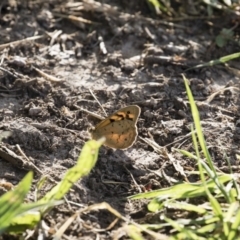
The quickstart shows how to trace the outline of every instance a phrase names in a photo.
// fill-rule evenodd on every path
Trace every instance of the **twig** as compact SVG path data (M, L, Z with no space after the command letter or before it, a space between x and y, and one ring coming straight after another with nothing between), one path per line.
M41 35L39 36L35 36L27 38L20 40L14 41L9 43L3 44L0 45L0 50L1 50L12 45L14 46L19 44L23 42L36 40L41 38L45 37L45 35Z
M13 73L12 73L6 69L1 67L0 66L0 70L7 73L8 74L12 77L17 78L18 76Z
M69 218L67 220L60 228L56 234L54 234L54 239L59 239L67 229L74 220L81 214L85 212L94 211L92 210L98 211L96 210L106 209L118 218L124 221L128 224L134 225L136 227L142 231L148 234L155 239L167 240L169 238L165 235L160 233L153 232L155 231L150 230L143 226L134 222L123 216L116 210L109 205L108 203L104 202L101 203L92 205L84 208L78 211L73 215ZM108 228L115 224L115 221L111 223Z
M85 19L81 17L77 17L73 15L68 15L54 12L53 13L54 16L63 18L79 22L90 24L95 24L93 23L97 24L96 23L90 20Z
M219 94L222 94L224 91L229 90L236 89L234 90L239 90L239 88L231 86L231 87L224 88L219 90L212 94L207 98L206 102L209 103Z
M72 105L79 110L84 112L98 119L102 120L105 118L103 117L102 117L99 115L95 113L89 111L85 109L81 108L76 105Z
M97 102L98 103L102 110L105 114L106 117L107 115L107 113L106 112L98 100L95 95L89 87L89 90L91 94Z
M17 167L23 169L29 170L33 170L33 169L38 173L42 175L42 173L33 163L28 161L24 161L21 157L16 154L11 150L4 146L0 146L0 157L4 159L12 164Z
M135 185L137 186L139 193L142 193L142 191L140 187L137 183L131 172L129 171L125 165L123 165L124 167L130 175Z
M39 69L33 66L32 66L34 70L38 72L41 76L48 80L52 82L61 82L63 81L50 75L45 73Z

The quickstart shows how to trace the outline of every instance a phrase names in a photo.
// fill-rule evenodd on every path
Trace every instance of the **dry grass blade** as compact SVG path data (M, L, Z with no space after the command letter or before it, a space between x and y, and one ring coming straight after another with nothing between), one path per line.
M32 41L43 38L44 37L46 36L44 35L38 35L40 36L35 36L26 38L24 39L11 42L5 44L1 44L0 46L0 50L2 50L7 47L14 46L19 45L17 44L23 43L28 41Z
M81 17L78 17L71 15L62 14L54 12L53 15L59 17L71 20L77 22L79 22L89 24L95 24L93 23L97 24L96 23L90 20L85 19Z
M96 211L104 209L108 210L110 212L118 218L129 224L133 225L142 231L148 234L155 239L167 240L168 238L166 235L154 232L154 231L149 230L141 225L136 223L135 222L128 219L122 215L116 210L109 205L108 203L104 202L103 202L99 204L95 204L80 210L73 215L73 216L69 218L59 230L57 234L55 234L54 239L59 239L69 226L74 220L78 215L91 211ZM114 222L115 225L115 221L114 221L109 225L109 227L113 225Z
M41 76L45 78L45 79L55 83L64 81L62 80L61 80L55 77L45 73L39 69L33 66L32 66L34 70L38 72Z

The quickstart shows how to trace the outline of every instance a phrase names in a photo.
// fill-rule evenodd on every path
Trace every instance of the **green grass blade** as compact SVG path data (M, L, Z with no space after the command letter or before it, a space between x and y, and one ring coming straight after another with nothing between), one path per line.
M26 195L30 189L33 176L33 172L29 172L17 186L15 189L4 194L0 199L0 234L9 227L12 221L21 211L21 206L24 201Z
M75 182L82 177L87 175L95 165L97 160L99 147L102 145L98 142L94 140L90 140L84 145L76 165L67 171L67 172L65 176L61 182L56 185L53 189L42 198L42 201L47 202L53 199L57 200L62 199L64 195L68 192Z
M210 155L206 145L200 121L199 113L195 102L192 95L191 91L188 85L188 81L183 74L183 77L187 93L190 104L192 114L196 130L198 139L200 145L204 155L207 160L207 162L213 174L210 176L221 191L227 201L230 202L230 199L223 185L219 181Z
M144 240L144 238L142 236L140 229L139 230L136 226L130 225L126 227L126 229L128 233L128 235L132 238L130 239L137 240Z
M182 154L183 155L189 158L193 159L198 160L197 156L192 153L191 153L188 151L181 149L174 149L176 150Z
M42 208L49 208L63 203L63 201L50 201L52 202L44 203L39 202L23 204L20 208L19 211L19 215L14 218L11 222L10 226L8 227L7 232L14 233L20 233L26 230L27 229L31 229L35 227L41 219L41 215L40 210L42 210Z
M228 234L227 240L230 240L239 239L239 234L240 218L240 208L238 208L235 218L233 222L230 227L229 236ZM238 204L239 206L239 203Z
M151 191L151 192L140 193L129 197L129 199L133 200L136 199L141 199L158 198L158 200L170 198L176 199L189 198L202 196L206 196L205 188L204 187L202 183L181 183L170 187ZM232 180L232 175L224 174L218 176L220 182L223 184ZM212 179L208 179L210 180L206 181L207 186L210 190L214 190L216 187L215 183Z
M199 240L199 237L192 231L185 228L184 227L181 223L180 225L177 221L174 221L168 218L164 217L164 220L170 224L173 228L181 233L181 237L179 236L181 238L174 238L177 239L184 239Z
M70 189L75 182L80 178L87 175L95 165L97 160L98 152L101 143L94 140L91 140L86 143L83 148L81 153L75 166L68 170L63 180L58 184L40 200L38 202L29 204L23 204L24 200L26 194L30 188L32 177L32 173L30 173L20 182L18 186L14 191L6 193L0 200L0 233L4 231L8 227L10 232L19 232L23 231L28 228L32 228L38 223L41 218L41 212L38 210L46 210L55 205L63 203L59 201L55 201L62 198Z
M198 138L199 143L204 154L204 155L207 159L209 165L214 172L214 167L212 162L211 159L210 155L206 146L202 129L200 122L200 119L198 110L196 104L194 100L190 89L188 84L188 80L186 79L184 75L183 75L185 86L190 104L192 114L196 130Z
M203 63L187 69L186 71L194 69L199 68L210 66L213 66L219 64L225 63L236 58L239 58L240 56L240 52L232 54L219 58L219 59L212 60L208 62Z

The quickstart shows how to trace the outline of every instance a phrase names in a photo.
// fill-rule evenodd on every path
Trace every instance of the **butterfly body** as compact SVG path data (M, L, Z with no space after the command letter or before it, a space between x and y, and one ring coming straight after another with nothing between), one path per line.
M104 144L109 147L119 149L125 149L131 146L135 141L138 134L136 124L141 111L141 109L136 105L132 105L123 108L119 110L100 122L100 123L96 125L95 129L91 132L92 138L96 140L102 138L100 137L105 137L106 140Z

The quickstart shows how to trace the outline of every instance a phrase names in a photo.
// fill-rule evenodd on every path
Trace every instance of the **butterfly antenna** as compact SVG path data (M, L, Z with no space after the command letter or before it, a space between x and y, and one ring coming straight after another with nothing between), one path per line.
M95 95L89 87L89 91L93 97L97 102L101 108L105 115L106 117L107 115L107 114L105 110L100 103Z

